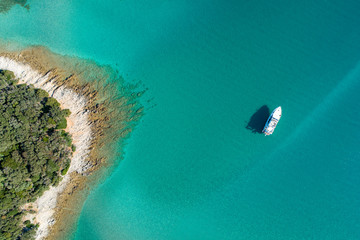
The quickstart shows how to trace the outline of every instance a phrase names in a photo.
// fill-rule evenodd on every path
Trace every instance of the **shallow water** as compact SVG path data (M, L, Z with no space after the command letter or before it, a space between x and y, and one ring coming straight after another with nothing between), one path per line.
M300 3L281 1L180 1L144 0L122 1L29 1L30 11L17 6L5 15L0 15L2 25L1 38L23 44L38 44L48 46L54 51L96 60L99 64L110 64L129 80L140 80L149 89L145 98L153 98L142 121L128 142L125 159L110 177L91 194L86 202L73 238L82 239L360 239L360 184L359 124L360 50L359 5L358 1L307 1ZM254 115L263 119L263 114L255 114L265 105L270 111L281 104L283 116L273 136L267 137L246 128ZM262 120L254 119L257 127Z

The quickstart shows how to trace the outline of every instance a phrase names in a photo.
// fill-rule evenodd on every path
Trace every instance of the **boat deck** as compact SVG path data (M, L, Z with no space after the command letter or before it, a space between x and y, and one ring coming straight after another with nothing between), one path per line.
M281 107L279 107L275 109L269 117L264 127L263 132L266 135L271 135L274 131L280 119L282 112Z

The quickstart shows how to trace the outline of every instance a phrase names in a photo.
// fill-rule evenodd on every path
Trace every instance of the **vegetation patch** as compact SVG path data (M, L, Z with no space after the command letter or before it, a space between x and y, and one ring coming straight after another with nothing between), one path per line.
M59 103L45 91L25 84L19 84L12 72L0 70L0 240L7 239L32 239L38 227L29 221L22 222L22 216L28 212L19 208L26 203L32 202L51 186L56 186L67 171L70 165L70 159L75 148L72 144L71 136L63 130L66 126L66 118L71 114L68 109L62 110Z
M27 0L1 0L0 3L0 13L5 13L9 11L12 7L18 4L19 5L29 10L30 8L31 7L27 4Z

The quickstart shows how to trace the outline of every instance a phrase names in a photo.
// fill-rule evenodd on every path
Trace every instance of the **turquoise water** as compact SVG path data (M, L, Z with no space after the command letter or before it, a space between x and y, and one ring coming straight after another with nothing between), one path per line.
M99 64L110 64L128 79L140 80L149 89L145 97L153 99L144 117L128 142L125 159L108 179L92 192L85 204L73 240L114 239L360 239L360 154L359 147L360 93L360 39L359 16L360 3L356 1L215 1L158 0L108 1L52 1L38 0L29 2L30 12L18 6L5 15L1 15L1 38L23 44L38 44L47 46L57 52L96 60ZM283 106L283 117L272 137L264 137L245 128L249 119L264 104L271 110L279 105Z

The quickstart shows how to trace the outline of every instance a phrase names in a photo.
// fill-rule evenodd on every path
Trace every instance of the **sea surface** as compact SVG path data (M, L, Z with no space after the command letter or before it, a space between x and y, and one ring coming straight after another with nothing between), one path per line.
M186 240L319 239L354 240L360 238L360 2L353 0L286 1L274 0L237 1L203 0L194 1L186 0L102 0L36 0L28 1L30 10L15 5L8 13L0 14L0 38L21 45L45 45L55 52L94 60L100 64L109 64L129 81L140 81L148 90L143 99L145 107L145 115L128 141L125 157L111 175L94 189L86 201L72 238L76 240ZM280 104L283 109L283 116L274 134L268 138L259 133L269 113Z

